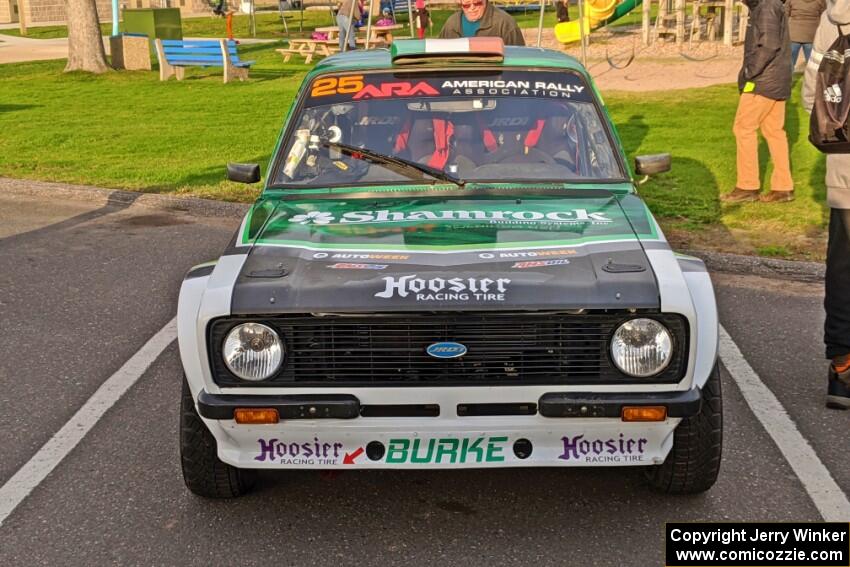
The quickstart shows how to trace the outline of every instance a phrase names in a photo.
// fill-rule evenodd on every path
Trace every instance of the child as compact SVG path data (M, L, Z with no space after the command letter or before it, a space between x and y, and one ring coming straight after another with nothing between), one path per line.
M430 19L429 12L425 5L425 0L416 0L415 4L414 21L416 28L417 37L424 40L426 27L433 26L433 23Z
M395 23L391 16L390 9L385 7L382 11L382 17L374 24L377 26L387 26L394 25Z

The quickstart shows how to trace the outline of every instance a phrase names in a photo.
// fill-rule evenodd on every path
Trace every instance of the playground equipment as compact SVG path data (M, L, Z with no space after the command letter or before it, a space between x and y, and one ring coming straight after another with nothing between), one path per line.
M613 22L630 12L642 3L642 0L626 0L618 5L618 0L585 0L583 6L583 16L574 21L558 23L554 29L557 40L562 43L569 43L580 41L583 33L586 35L601 26Z
M579 3L580 16L578 20L556 24L554 30L557 40L562 43L579 42L594 30L614 22L642 5L642 43L646 46L661 38L672 38L677 45L702 41L703 37L712 42L722 33L723 44L730 46L736 41L743 42L748 18L748 10L741 0L626 0L618 4L618 0L585 0ZM651 16L653 2L657 8L657 15ZM688 4L692 13L688 24ZM732 32L736 26L738 32Z

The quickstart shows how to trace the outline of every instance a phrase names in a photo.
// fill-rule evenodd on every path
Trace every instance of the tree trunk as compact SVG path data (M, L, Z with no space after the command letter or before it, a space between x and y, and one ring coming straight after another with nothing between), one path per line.
M74 71L85 71L95 73L103 73L109 70L103 45L95 0L66 0L66 16L68 31L68 45L69 49L68 60L65 72Z

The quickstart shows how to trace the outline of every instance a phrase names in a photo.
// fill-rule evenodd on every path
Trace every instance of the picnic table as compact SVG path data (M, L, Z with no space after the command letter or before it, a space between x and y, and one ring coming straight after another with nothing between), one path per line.
M393 39L392 32L398 30L404 29L405 26L401 24L392 24L394 25L380 26L373 25L371 28L371 34L370 43L375 43L384 42L391 45Z
M284 56L284 63L287 63L292 55L295 54L304 57L305 64L311 63L313 56L317 55L324 56L328 56L339 51L338 46L338 41L306 39L300 38L291 38L289 41L289 48L275 50Z
M337 26L326 26L322 27L316 27L315 30L316 32L325 33L327 36L327 40L331 41L335 40L338 41L339 27Z
M291 55L297 55L303 57L305 65L311 63L314 56L329 56L339 52L339 46L338 39L317 40L312 39L290 38L288 48L276 49L284 58L284 63L289 62ZM355 42L360 46L365 46L365 39L359 37ZM383 45L383 39L379 39L372 42L372 45Z
M373 25L371 28L370 45L374 43L379 44L384 43L388 44L392 43L392 32L398 30L403 29L405 26L401 24L393 24L388 26L379 26ZM338 40L339 36L339 30L338 26L325 26L323 27L316 27L314 31L327 34L328 41ZM358 32L365 31L365 25L357 29ZM358 40L359 44L363 40Z

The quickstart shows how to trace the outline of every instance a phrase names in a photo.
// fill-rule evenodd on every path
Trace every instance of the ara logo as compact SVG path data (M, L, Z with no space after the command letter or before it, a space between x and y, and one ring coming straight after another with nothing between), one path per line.
M351 98L355 100L375 98L405 97L420 96L435 96L440 94L434 87L423 81L421 81L415 85L410 82L388 82L377 85L368 84Z
M441 342L429 345L426 350L427 354L433 357L442 359L457 358L462 356L467 353L467 347L462 344L454 342Z

